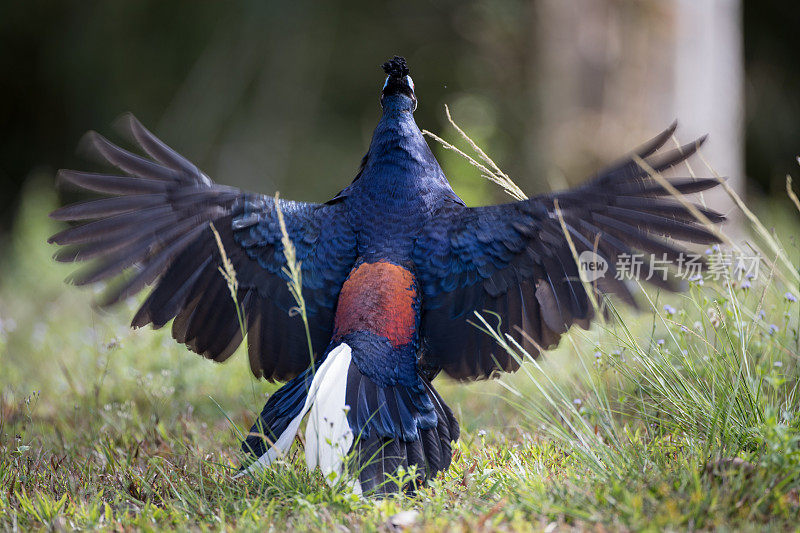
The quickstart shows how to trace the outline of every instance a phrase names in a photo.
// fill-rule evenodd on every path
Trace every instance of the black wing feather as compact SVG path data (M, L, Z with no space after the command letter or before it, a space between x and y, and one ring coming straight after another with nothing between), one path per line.
M608 167L582 186L500 206L468 208L453 202L444 204L417 242L414 259L423 290L422 341L425 349L422 362L425 367L438 368L459 379L487 377L497 370L514 371L519 364L470 323L476 310L497 313L509 322L501 326L533 355L554 346L573 323L587 328L595 312L582 283L559 218L559 213L578 253L594 250L608 262L609 272L592 286L601 305L603 294L616 294L627 303L636 304L627 286L616 277L615 264L621 255L648 252L674 260L686 250L672 243L672 239L703 244L718 242L717 234L697 221L691 211L671 197L669 192L639 163L639 157L657 173L673 167L695 153L704 139L658 154L675 129L675 124L636 150L633 155ZM717 179L674 178L667 181L681 194L705 191L720 183ZM724 216L701 206L694 206L713 223L723 222ZM668 289L676 289L674 281L655 278L651 282ZM491 315L483 314L491 322Z
M110 280L113 284L100 303L107 306L135 294L150 284L154 287L133 318L132 325L162 327L173 319L172 336L206 357L219 361L229 358L243 339L232 296L220 271L221 254L210 225L214 225L238 278L237 300L244 310L249 342L251 368L256 375L283 380L298 374L311 363L301 319L289 313L294 304L286 283L285 262L275 199L215 184L192 163L172 150L129 115L124 120L134 140L150 159L124 150L93 131L85 137L89 147L126 175L114 175L63 170L58 174L61 181L108 197L58 209L50 215L57 220L82 223L55 234L49 241L64 246L55 256L59 261L96 261L70 278L78 285ZM304 286L312 328L312 344L317 354L326 348L333 326L333 311L340 287L355 260L355 238L340 204L326 205L280 201L287 228L303 270Z

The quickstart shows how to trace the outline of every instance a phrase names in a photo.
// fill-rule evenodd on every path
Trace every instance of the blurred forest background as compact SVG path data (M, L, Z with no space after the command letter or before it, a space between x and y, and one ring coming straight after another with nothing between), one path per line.
M449 104L455 118L529 194L576 182L679 118L681 140L710 131L706 156L721 174L731 176L739 190L769 195L779 194L800 150L800 31L800 4L775 0L568 1L548 0L412 0L405 2L214 2L142 0L113 2L33 0L0 6L0 92L0 251L13 226L21 195L31 187L51 188L56 168L93 168L75 152L80 137L91 128L114 137L113 121L128 110L169 144L191 159L219 182L302 200L324 201L352 179L379 115L378 94L384 77L378 66L394 53L408 57L420 100L416 121L423 127L453 140L442 106ZM456 190L472 205L503 199L464 162L434 146Z

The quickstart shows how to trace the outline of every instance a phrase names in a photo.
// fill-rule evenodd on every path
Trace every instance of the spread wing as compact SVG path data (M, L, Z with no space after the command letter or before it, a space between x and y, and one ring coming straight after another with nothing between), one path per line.
M676 261L683 251L672 239L700 243L718 242L715 234L697 222L689 210L674 198L631 157L609 167L582 186L513 203L471 209L454 202L444 205L417 242L414 260L423 289L422 339L424 351L422 365L442 369L454 378L465 379L490 376L496 370L512 371L518 368L517 362L472 324L475 310L494 312L505 321L502 326L533 354L554 346L573 323L587 328L594 312L557 214L557 204L577 252L594 251L608 262L609 271L592 285L597 294L616 294L628 303L635 304L623 281L617 280L615 265L622 254L646 253ZM634 152L659 173L691 156L703 140L660 154L654 155L672 135L675 125ZM717 179L675 178L670 183L682 194L700 192L719 184ZM725 219L721 214L696 206L707 218L716 223ZM670 289L673 284L656 279L652 280Z
M210 224L217 230L223 247L235 270L238 283L237 298L244 316L250 362L254 375L285 381L303 371L311 363L302 319L290 312L296 304L289 291L276 207L280 208L302 268L303 293L307 307L313 349L318 355L330 342L336 301L341 286L355 259L355 236L346 220L342 202L328 205L283 201L214 183L194 165L168 147L130 116L127 122L134 139L150 158L140 156L119 148L94 132L87 137L92 148L124 175L110 175L62 170L59 178L86 190L101 193L107 197L58 209L50 215L57 220L82 222L51 237L50 242L65 246L55 254L58 261L90 261L89 265L70 278L78 286L107 280L110 285L100 305L110 305L149 286L153 288L131 322L135 328L150 324L159 329L173 319L171 335L194 351L216 361L225 361L242 342L242 330L228 285L220 272L221 254Z

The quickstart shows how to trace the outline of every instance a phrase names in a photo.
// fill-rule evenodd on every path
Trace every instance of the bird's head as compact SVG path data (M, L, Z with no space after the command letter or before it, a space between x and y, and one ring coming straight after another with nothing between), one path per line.
M406 111L413 112L417 106L417 100L414 90L414 84L409 74L409 69L404 58L399 56L395 56L381 66L387 75L381 94L381 105L385 113L391 111Z

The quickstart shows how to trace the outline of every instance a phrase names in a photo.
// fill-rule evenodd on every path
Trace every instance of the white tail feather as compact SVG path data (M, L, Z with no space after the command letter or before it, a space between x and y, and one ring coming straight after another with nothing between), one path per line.
M305 415L311 410L306 430L306 462L309 470L319 466L329 484L336 483L343 473L344 458L348 453L353 441L353 435L348 423L345 399L348 372L351 360L351 348L343 343L332 350L314 375L303 408L287 427L265 454L243 471L235 475L234 479L260 470L273 463L277 457L286 453L290 447ZM352 486L354 492L361 494L360 485L356 479ZM332 478L328 475L332 472L336 473Z
M334 482L340 478L343 473L344 459L348 453L353 442L353 435L347 419L347 407L344 402L347 385L347 376L351 361L351 351L348 346L347 349L329 355L331 366L321 382L318 393L318 400L313 405L311 409L305 435L306 440L305 445L306 460L309 470L319 466L323 474L329 482ZM331 478L330 473L336 474Z
M350 347L346 344L340 344L330 352L318 369L311 382L303 409L292 420L283 432L265 454L260 457L244 470L233 476L234 480L246 474L252 474L270 465L280 456L286 453L292 445L295 436L300 428L301 423L316 399L320 387L333 362L339 354L346 352L348 362L350 358Z

